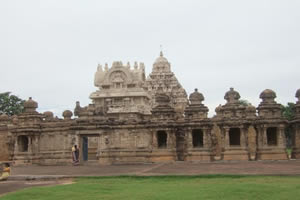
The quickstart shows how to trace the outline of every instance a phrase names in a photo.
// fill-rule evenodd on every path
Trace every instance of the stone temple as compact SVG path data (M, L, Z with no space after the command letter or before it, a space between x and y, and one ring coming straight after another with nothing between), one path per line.
M290 127L293 131L292 143L293 147L292 158L300 159L300 88L296 93L296 116L292 121L288 121L282 116L280 104L275 101L276 93L268 88L260 93L261 102L258 107L241 103L239 93L232 88L223 97L227 101L225 105L220 105L215 109L216 115L210 119L207 114L208 110L204 103L205 98L197 89L188 96L171 69L171 65L161 52L159 57L155 60L151 73L146 77L144 63L134 63L134 67L120 62L114 62L111 67L98 65L94 80L94 84L98 89L89 96L93 103L83 107L77 102L73 112L69 110L63 111L63 119L55 118L52 112L40 113L36 111L39 104L30 98L24 103L24 112L17 116L8 117L4 114L0 115L0 160L11 160L17 164L29 164L52 165L71 164L71 149L74 144L79 145L81 162L92 162L102 164L129 163L170 162L177 161L199 161L206 162L238 160L287 160L285 128Z

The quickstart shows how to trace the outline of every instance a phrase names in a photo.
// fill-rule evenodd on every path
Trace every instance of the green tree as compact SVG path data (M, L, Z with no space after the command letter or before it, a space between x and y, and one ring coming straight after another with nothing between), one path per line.
M241 105L248 106L250 105L250 102L248 100L240 99L239 102Z
M10 116L17 114L20 114L23 110L24 109L23 105L25 101L14 95L10 95L12 94L10 92L6 92L4 93L0 93L0 114L3 113L4 113Z
M282 105L281 106L282 113L283 117L290 121L291 120L294 118L295 114L295 104L290 102L288 102L286 106ZM291 148L292 142L292 128L289 126L287 126L285 130L285 132L287 140L287 147L290 148Z
M289 120L292 120L294 118L295 114L295 104L290 102L288 102L286 106L282 105L281 104L282 113L285 118Z

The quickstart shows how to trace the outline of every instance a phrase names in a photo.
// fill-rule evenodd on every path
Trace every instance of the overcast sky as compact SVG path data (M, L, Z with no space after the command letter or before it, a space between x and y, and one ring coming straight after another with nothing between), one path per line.
M273 89L277 94L277 103L296 102L295 93L300 86L300 0L180 0L125 0L17 0L0 0L0 92L9 91L25 100L31 96L39 103L39 112L49 110L60 116L64 109L73 110L78 99L83 107L90 103L89 94L96 90L93 84L94 75L98 63L111 65L113 61L132 62L136 61L145 63L147 75L151 72L153 63L159 54L161 44L165 56L171 64L171 68L189 95L196 87L206 97L204 102L209 108L211 117L217 105L225 103L224 94L233 86L240 94L242 99L246 99L256 106L260 103L259 95L265 88Z

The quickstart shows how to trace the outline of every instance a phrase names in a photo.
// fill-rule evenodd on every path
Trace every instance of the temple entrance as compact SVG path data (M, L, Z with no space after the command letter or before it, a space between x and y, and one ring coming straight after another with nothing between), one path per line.
M82 136L82 155L82 160L85 161L90 161L97 160L97 154L98 144L98 140L99 136L97 135L90 135L86 136Z

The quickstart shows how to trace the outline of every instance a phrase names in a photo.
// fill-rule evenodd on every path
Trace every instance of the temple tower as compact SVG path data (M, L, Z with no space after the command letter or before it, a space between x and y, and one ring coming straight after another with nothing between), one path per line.
M257 130L258 134L257 142L258 140L257 153L258 159L263 160L287 160L286 147L286 139L284 131L288 121L283 118L281 110L281 105L275 101L276 93L270 89L266 89L259 95L262 100L257 109L258 111L258 119L256 123Z
M188 101L186 92L178 81L174 74L171 70L171 66L167 59L164 57L162 52L160 52L160 55L156 60L153 65L152 71L148 77L146 81L146 86L151 96L151 106L152 108L156 106L155 97L158 93L163 93L170 97L170 104L175 110L175 112L179 113L182 115L186 106Z
M185 160L194 161L210 161L212 156L212 139L211 135L212 125L211 120L207 116L208 112L208 108L202 103L204 101L204 97L202 93L198 92L198 89L194 89L196 90L189 96L189 100L188 105L185 110L185 123L188 125L186 129L185 140L187 141L186 148L186 152L190 152L185 154Z
M249 160L249 154L247 144L249 125L255 118L255 108L250 105L245 105L240 102L240 94L232 88L230 90L225 94L224 99L227 101L225 105L221 106L221 105L216 108L216 112L217 114L215 120L216 124L220 127L222 138L222 155L224 160Z
M135 118L141 115L151 115L151 109L149 105L150 97L149 93L144 89L145 79L145 68L143 63L139 64L135 63L133 69L131 68L129 62L127 65L123 65L122 62L114 62L109 69L106 63L104 70L100 64L97 71L95 74L94 85L100 89L91 94L90 97L93 101L93 108L90 108L90 110L94 110L94 114L106 114L114 118L121 118L126 119L131 118Z

